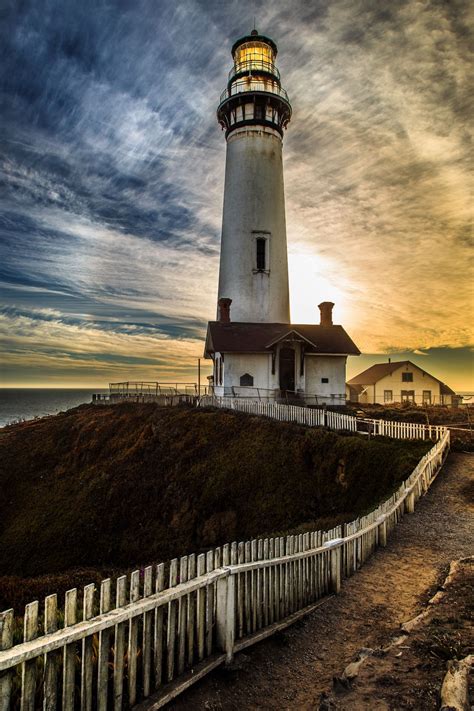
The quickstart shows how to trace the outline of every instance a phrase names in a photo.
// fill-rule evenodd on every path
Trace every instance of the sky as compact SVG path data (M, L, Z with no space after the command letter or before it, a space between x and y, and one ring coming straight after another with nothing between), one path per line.
M0 0L0 379L3 386L100 387L119 380L196 381L207 321L215 317L226 141L214 114L231 65L230 47L254 26L279 44L278 65L293 108L293 118L283 140L292 322L319 322L318 302L335 301L334 321L343 325L365 355L349 359L348 378L375 362L409 358L459 391L473 389L472 163L470 123L474 107L468 80L472 47L473 5L467 0L272 0L267 2L211 0Z

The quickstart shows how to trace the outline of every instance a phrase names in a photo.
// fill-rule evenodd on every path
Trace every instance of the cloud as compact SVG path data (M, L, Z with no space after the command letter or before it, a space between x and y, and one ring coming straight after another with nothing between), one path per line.
M150 359L150 342L140 339L152 327L167 338L156 341L172 371L175 348L177 370L183 340L203 338L206 320L214 318L226 144L215 120L215 109L231 60L229 50L235 38L247 32L255 11L252 2L228 3L189 0L134 3L48 0L40 5L29 0L6 9L0 33L0 58L4 72L0 81L1 123L0 274L3 302L17 311L9 326L18 336L13 357L20 360L23 346L32 359L32 344L25 340L22 318L33 318L38 352L44 335L49 353L38 356L49 374L73 359L74 372L91 378L90 359L80 362L76 347L92 337L122 358L124 344L136 358ZM472 290L471 286L472 190L468 124L473 109L468 83L471 10L468 3L406 0L385 7L374 0L340 0L286 3L281 0L259 4L257 25L279 43L279 67L295 111L284 141L285 181L293 321L313 321L318 301L333 299L339 320L362 349L372 353L448 346L456 349L471 343Z
M158 328L90 323L64 319L38 309L20 313L10 309L0 312L0 343L2 350L2 373L7 381L18 382L22 374L26 382L37 383L41 373L48 373L50 382L57 380L79 384L85 372L89 382L97 384L123 380L145 380L150 379L163 382L196 380L197 358L202 357L202 339L191 335L177 339ZM203 378L209 368L203 363Z

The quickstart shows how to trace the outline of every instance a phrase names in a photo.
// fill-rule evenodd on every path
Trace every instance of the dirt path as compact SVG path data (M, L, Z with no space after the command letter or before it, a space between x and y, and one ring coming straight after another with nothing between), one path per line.
M359 572L344 582L340 595L330 600L300 623L237 656L234 670L219 669L179 698L169 707L175 710L196 709L243 711L255 709L313 709L319 709L321 694L331 688L333 676L338 676L360 648L384 646L401 623L415 616L430 597L446 574L451 560L473 554L474 531L474 454L452 454L427 496L418 504L415 515L405 517L392 536L386 549L378 551ZM377 711L384 708L397 709L367 700L366 711ZM437 708L423 704L424 708Z

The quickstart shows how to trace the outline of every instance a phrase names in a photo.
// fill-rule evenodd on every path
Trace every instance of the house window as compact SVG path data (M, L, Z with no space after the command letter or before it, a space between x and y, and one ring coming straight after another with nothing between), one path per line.
M393 391L391 390L384 390L384 402L392 402L393 400Z
M256 269L260 271L266 271L266 239L260 237L256 239Z
M240 377L240 386L253 386L254 384L254 377L247 373Z
M223 371L223 362L222 357L217 356L215 360L215 384L218 385L222 385Z
M423 404L431 404L431 391L429 390L423 390L422 398Z
M401 399L402 403L405 402L414 402L415 400L415 394L413 390L407 391L409 390L402 390L401 393Z
M321 379L321 383L329 383L329 378L326 378L322 377Z
M413 373L411 372L403 372L402 375L402 382L413 382Z

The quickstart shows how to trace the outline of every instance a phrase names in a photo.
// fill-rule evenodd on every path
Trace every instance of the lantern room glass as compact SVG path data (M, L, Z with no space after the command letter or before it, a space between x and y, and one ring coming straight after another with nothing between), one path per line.
M259 71L274 72L274 52L268 44L260 41L247 42L239 46L235 53L235 72L246 71Z

